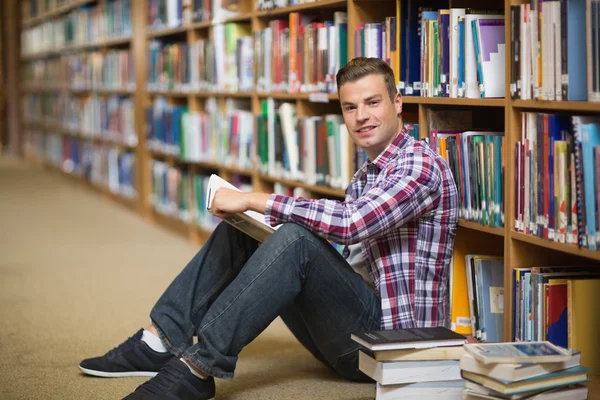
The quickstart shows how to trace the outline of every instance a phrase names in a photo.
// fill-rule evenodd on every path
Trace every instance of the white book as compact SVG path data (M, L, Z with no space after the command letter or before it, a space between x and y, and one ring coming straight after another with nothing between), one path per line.
M465 8L450 8L450 30L449 34L450 46L450 58L449 62L450 72L450 98L458 98L458 64L459 45L458 22L458 18L465 16Z
M231 214L222 220L252 237L258 241L263 243L278 227L272 227L266 222L264 214L253 211L249 210L242 213ZM207 210L212 213L211 209L213 200L216 193L219 188L227 188L233 190L240 191L240 190L217 175L213 174L210 177L207 189L207 199L206 197Z
M377 382L376 389L376 400L420 400L425 399L448 400L461 400L464 386L464 380L456 380L452 381L424 382L394 385L382 385Z
M466 14L464 28L465 26L465 85L466 87L465 98L481 98L480 93L477 76L477 63L476 59L473 35L472 22L473 20L482 19L503 19L504 15L480 14Z
M414 361L390 361L386 362L378 361L360 350L359 355L359 369L382 385L392 385L408 383L461 380L461 376L459 364L457 360Z
M298 179L299 175L299 147L297 141L298 135L296 129L297 124L296 117L296 106L290 103L282 103L279 107L278 112L284 141L288 156L290 172L290 179Z

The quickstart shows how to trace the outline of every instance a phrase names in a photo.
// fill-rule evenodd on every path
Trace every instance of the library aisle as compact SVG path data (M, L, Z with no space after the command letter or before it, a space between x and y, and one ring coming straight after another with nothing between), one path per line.
M0 308L0 399L121 399L143 382L144 378L105 379L85 377L77 367L81 359L101 354L117 345L149 321L147 315L154 301L197 250L188 240L149 223L127 209L81 186L79 182L21 161L0 156ZM350 383L338 378L302 348L280 320L276 320L266 331L242 352L234 381L217 381L218 399L299 399L373 399L374 385Z

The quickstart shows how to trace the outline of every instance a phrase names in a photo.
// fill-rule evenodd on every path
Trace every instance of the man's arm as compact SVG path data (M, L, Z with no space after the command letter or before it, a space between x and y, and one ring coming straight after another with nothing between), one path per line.
M222 218L230 214L239 213L251 210L264 214L270 194L255 192L241 192L224 188L219 188L215 194L211 207L211 212L218 217Z

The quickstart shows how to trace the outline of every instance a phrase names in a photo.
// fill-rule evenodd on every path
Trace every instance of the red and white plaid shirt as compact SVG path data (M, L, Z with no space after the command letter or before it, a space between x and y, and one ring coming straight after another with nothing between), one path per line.
M382 315L380 327L385 330L446 325L448 309L448 279L458 217L458 194L451 171L443 158L437 154L424 142L414 140L404 128L400 134L375 160L366 162L355 175L346 191L345 202L326 199L300 199L272 194L267 204L266 219L272 226L286 222L294 222L331 241L342 244L362 243L362 254L371 269L371 276L381 299ZM344 255L349 253L346 247Z

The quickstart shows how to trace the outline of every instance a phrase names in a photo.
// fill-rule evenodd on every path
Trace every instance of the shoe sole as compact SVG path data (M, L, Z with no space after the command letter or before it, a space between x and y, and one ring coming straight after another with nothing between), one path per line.
M115 378L126 377L152 377L156 376L159 372L142 371L120 372L109 372L87 369L79 366L80 370L86 374L99 377Z

